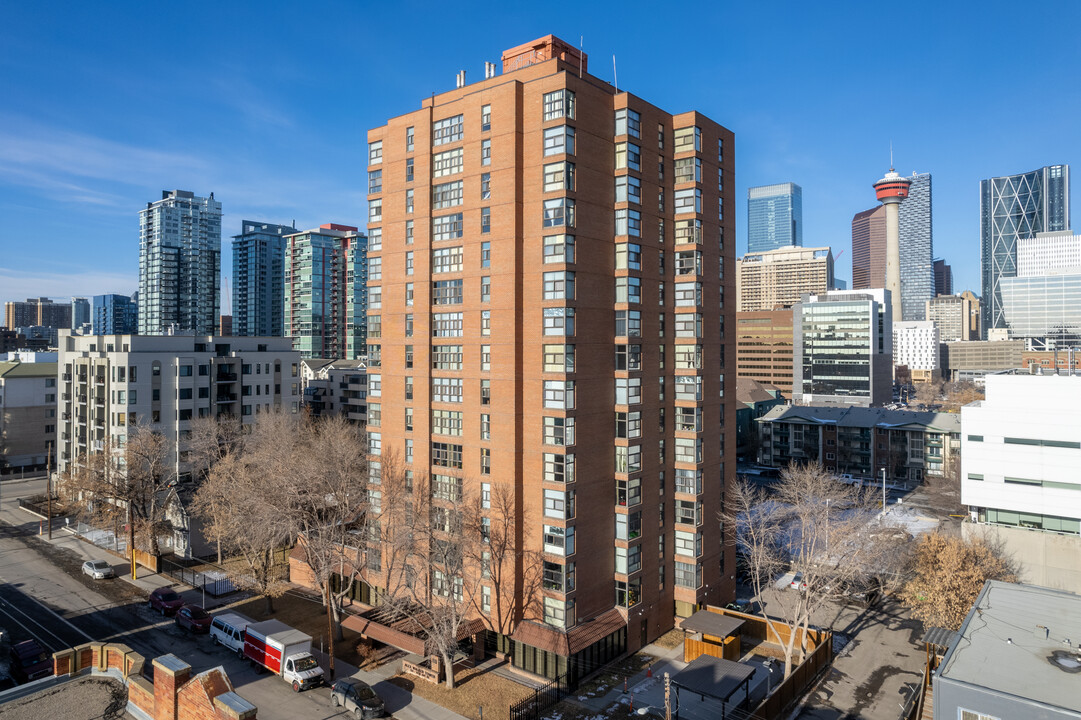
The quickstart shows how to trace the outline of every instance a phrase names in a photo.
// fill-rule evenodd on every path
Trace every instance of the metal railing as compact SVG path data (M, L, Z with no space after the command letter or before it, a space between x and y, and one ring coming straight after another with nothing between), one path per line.
M548 709L569 695L571 691L566 674L561 674L543 686L534 690L534 694L510 705L509 710L509 720L539 720Z

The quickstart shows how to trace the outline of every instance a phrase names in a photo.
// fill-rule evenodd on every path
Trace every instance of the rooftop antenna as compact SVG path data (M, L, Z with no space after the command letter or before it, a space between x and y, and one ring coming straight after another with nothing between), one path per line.
M613 69L614 79L613 83L616 91L618 94L618 75L616 69L616 57L613 53Z
M892 139L890 142L890 168L891 172L894 171L894 163L893 156Z
M583 56L584 40L584 36L580 36L580 59L579 76L581 80L583 73Z

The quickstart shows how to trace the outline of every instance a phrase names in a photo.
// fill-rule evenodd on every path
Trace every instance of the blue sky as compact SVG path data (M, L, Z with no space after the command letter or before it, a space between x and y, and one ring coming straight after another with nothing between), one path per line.
M831 245L840 256L837 276L849 279L851 215L875 205L871 183L887 170L891 140L898 172L933 172L935 253L953 264L957 289L979 289L978 180L1079 159L1081 2L912 2L871 7L869 3L619 3L449 4L349 2L188 4L0 2L0 300L134 291L137 285L138 211L168 188L215 194L225 207L223 267L228 267L229 241L244 218L295 223L304 229L326 221L360 225L365 215L365 130L418 106L423 96L453 88L455 71L466 68L470 83L483 77L483 62L498 61L502 50L550 33L585 45L593 74L610 81L615 54L620 86L671 112L697 109L736 132L737 253L746 247L746 187L790 180L804 187L804 245Z

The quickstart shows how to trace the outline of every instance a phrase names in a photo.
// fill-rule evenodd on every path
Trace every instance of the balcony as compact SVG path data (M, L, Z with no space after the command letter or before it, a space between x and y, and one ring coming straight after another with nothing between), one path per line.
M215 382L233 382L237 381L238 377L237 373L231 373L219 372L215 378Z
M237 401L237 394L233 393L219 393L215 398L215 403L229 403Z

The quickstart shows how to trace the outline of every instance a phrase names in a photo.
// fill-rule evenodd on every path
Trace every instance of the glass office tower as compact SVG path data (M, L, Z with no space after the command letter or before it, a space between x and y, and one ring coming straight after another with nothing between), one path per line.
M791 182L748 188L748 252L762 252L785 247L795 247L802 246L802 188Z
M1026 173L981 180L981 270L982 292L982 331L985 339L989 330L1007 327L1000 284L1001 279L1017 276L1017 247L1019 238L1034 238L1037 233L1070 230L1069 203L1069 169L1067 165L1052 165Z

